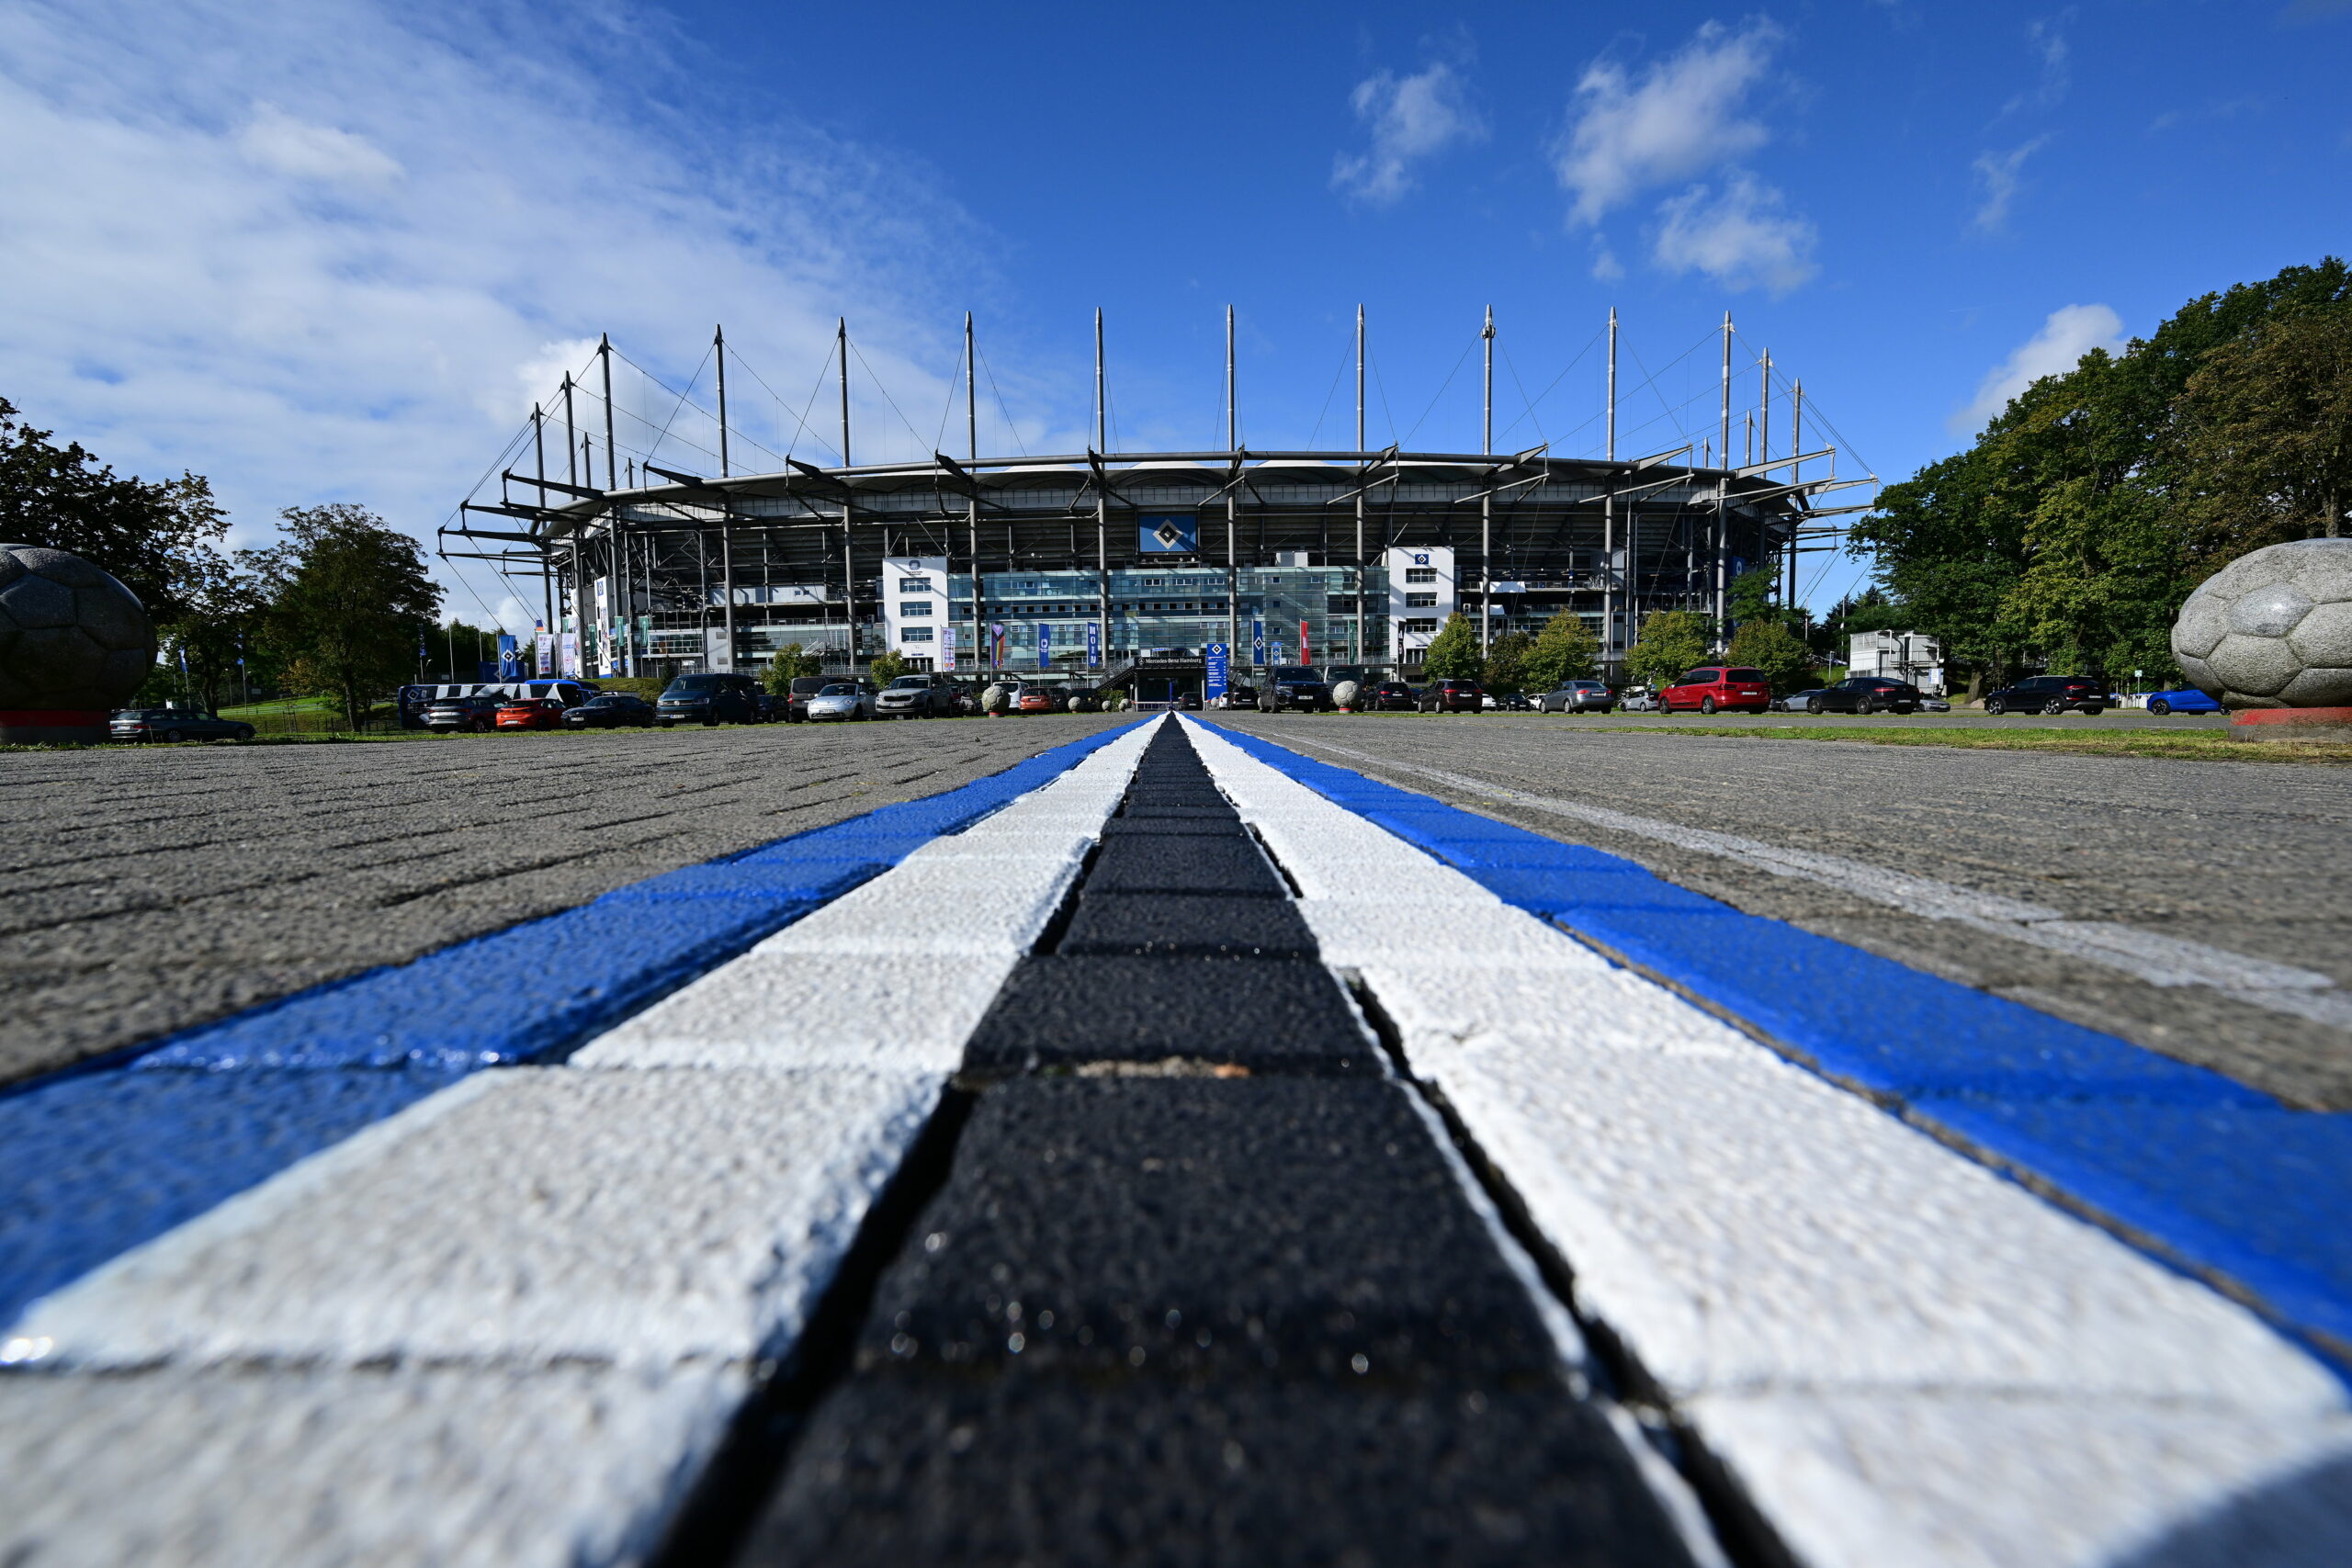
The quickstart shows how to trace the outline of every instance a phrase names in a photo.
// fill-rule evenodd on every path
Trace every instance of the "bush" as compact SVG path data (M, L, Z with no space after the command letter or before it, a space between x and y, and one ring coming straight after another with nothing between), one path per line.
M1535 639L1526 662L1527 689L1539 692L1554 691L1573 679L1591 678L1597 671L1601 645L1577 614L1563 611L1547 621Z
M1454 679L1483 680L1487 660L1479 647L1476 632L1464 615L1457 611L1451 615L1424 652L1423 671L1431 679Z
M1627 678L1658 686L1669 685L1680 675L1706 659L1709 645L1706 616L1689 611L1654 611L1645 615L1639 634L1624 660Z

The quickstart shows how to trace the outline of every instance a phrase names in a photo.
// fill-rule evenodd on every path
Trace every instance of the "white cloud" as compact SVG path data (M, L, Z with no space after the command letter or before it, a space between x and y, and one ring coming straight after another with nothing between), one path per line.
M2005 411L2010 401L2041 378L2071 372L2086 354L2098 347L2115 352L2123 347L2122 322L2116 312L2105 304L2068 305L2050 313L2041 329L1985 376L1973 401L1949 420L1954 434L1972 434Z
M1980 198L1972 221L1978 230L1996 234L2006 229L2008 214L2020 186L2022 165L2048 139L2039 136L2005 153L1985 152L1975 158L1972 170Z
M37 425L85 442L122 472L209 474L246 544L267 536L282 505L358 500L428 540L529 409L605 329L621 351L682 386L721 321L741 359L730 408L742 436L782 449L792 423L750 380L753 367L796 403L831 350L834 313L845 310L865 361L854 367L861 461L928 452L871 386L869 364L904 409L941 408L958 321L936 265L977 270L986 238L922 176L763 110L719 104L728 130L707 142L673 109L688 83L651 22L616 5L547 17L504 0L19 0L0 13L0 288L2 391ZM673 403L625 374L617 389L624 444L668 420ZM711 443L688 409L672 436ZM505 591L477 570L469 575L492 604ZM739 465L772 461L739 444Z
M1769 141L1767 127L1746 112L1746 97L1763 78L1783 34L1769 20L1758 19L1734 32L1713 21L1703 25L1680 51L1644 71L1637 83L1616 62L1599 62L1589 68L1577 85L1573 123L1553 150L1560 185L1575 194L1572 220L1590 224L1645 188L1689 177L1743 157Z
M1660 265L1676 273L1699 271L1735 290L1758 285L1773 294L1787 293L1814 276L1816 231L1810 220L1782 211L1782 194L1743 173L1734 173L1718 194L1707 185L1695 186L1661 204L1653 254Z
M1467 86L1450 64L1438 61L1419 73L1400 78L1385 69L1358 85L1350 96L1353 111L1370 137L1370 147L1360 155L1340 154L1335 161L1331 185L1358 199L1377 205L1392 204L1413 186L1413 166L1452 148L1483 140L1487 130L1469 101Z
M2064 97L2071 85L2071 47L2062 28L2075 17L2071 7L2055 17L2030 21L2027 28L2028 46L2039 67L2036 84L2032 90L2011 98L2004 107L2003 114L2054 108Z

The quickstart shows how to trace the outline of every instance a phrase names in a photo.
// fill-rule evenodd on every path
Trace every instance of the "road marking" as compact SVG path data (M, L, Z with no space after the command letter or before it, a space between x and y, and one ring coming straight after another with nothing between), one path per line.
M1195 745L1281 863L1312 863L1299 907L1320 941L1326 929L1399 1031L1415 1073L1438 1088L1573 1272L1577 1307L1625 1346L1792 1547L1815 1565L2113 1563L2169 1542L2210 1544L2217 1562L2278 1550L2280 1561L2338 1561L2352 1549L2352 1514L2340 1476L2352 1461L2352 1402L2331 1371L2236 1303L2133 1250L1651 984L1616 970L1614 986L1597 984L1589 951L1286 773L1277 747L1198 729ZM1367 923L1358 890L1406 886L1444 899L1419 925ZM1429 818L1460 818L1467 854L1497 843L1484 819L1419 798ZM1702 913L1719 941L1775 922ZM1478 967L1478 949L1500 935L1513 951L1508 966ZM1970 991L1992 1020L2038 1016ZM1342 854L1364 870L1355 886L1336 874ZM1528 950L1536 931L1558 947L1548 959Z
M2352 998L2322 974L2110 921L2070 919L2060 910L1825 853L1789 848L1555 797L1529 794L1452 772L1402 761L1329 742L1298 738L1300 745L1427 778L1462 792L1746 863L1776 875L1813 881L1919 917L1963 925L2088 962L2160 987L2203 987L2224 991L2236 1000L2342 1029L2352 1030Z

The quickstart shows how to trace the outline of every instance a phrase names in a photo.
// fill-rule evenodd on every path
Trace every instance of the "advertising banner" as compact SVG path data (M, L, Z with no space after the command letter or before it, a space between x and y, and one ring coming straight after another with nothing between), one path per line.
M939 634L938 650L934 656L934 671L951 672L957 669L956 658L957 641L961 627L952 623L940 627Z
M1191 513L1174 514L1142 514L1137 519L1139 552L1143 554L1193 554L1198 551L1198 524L1196 516Z
M560 674L564 677L578 679L581 673L578 641L579 634L572 632L561 633L559 638Z
M1226 695L1228 689L1228 649L1225 643L1209 643L1204 650L1204 701L1214 704Z
M1040 624L1037 628L1036 664L1041 671L1050 667L1053 629L1050 625Z
M502 633L498 639L497 681L512 681L525 678L519 639L514 636Z
M534 675L542 678L551 678L557 674L555 645L556 639L553 635L541 630L534 637Z
M1252 666L1262 667L1267 663L1268 646L1265 624L1261 617L1252 621Z
M990 668L1002 668L1005 660L1005 627L1003 622L991 623Z
M1086 639L1087 663L1090 668L1099 668L1102 665L1102 626L1099 621L1091 621L1086 625Z
M1303 666L1311 665L1312 661L1311 653L1309 623L1305 617L1299 621L1298 663Z

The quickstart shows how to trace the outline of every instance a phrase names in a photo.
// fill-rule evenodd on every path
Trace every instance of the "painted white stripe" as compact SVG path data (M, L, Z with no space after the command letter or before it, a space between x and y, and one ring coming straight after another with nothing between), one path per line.
M0 1557L49 1568L253 1568L259 1564L552 1568L640 1562L719 1438L747 1384L741 1368L685 1365L655 1371L610 1368L169 1370L108 1377L17 1376L0 1380Z
M1389 951L1336 874L1299 906L1399 1027L1413 1070L1442 1091L1574 1271L1578 1308L1614 1331L1802 1554L1820 1565L2088 1563L2202 1517L2250 1559L2259 1529L2216 1518L2241 1489L2342 1454L2352 1408L2331 1374L2236 1304L2162 1268L1635 976L1594 974L1589 951L1529 918L1561 950L1542 963L1520 957L1524 931L1483 918L1476 884L1236 749L1198 727L1193 738L1214 775L1288 870L1294 854L1362 868L1362 884L1453 887L1439 917L1389 927ZM2098 1478L2105 1491L2095 1509L2043 1481L2020 1437L2048 1454L2049 1473ZM2352 1553L2352 1520L2338 1515L2299 1541ZM1513 962L1481 965L1476 945L1501 934ZM2165 1456L2142 1468L2096 1458L2136 1453Z
M1735 861L1779 875L1815 882L1918 917L1961 924L2118 971L2158 987L2199 986L2224 990L2237 1000L2339 1028L2352 1029L2352 996L2336 988L2328 976L2114 922L2070 919L2060 910L1831 855L1668 822L1579 802L1519 791L1466 775L1408 762L1309 738L1296 738L1300 746L1432 780L1460 792Z

